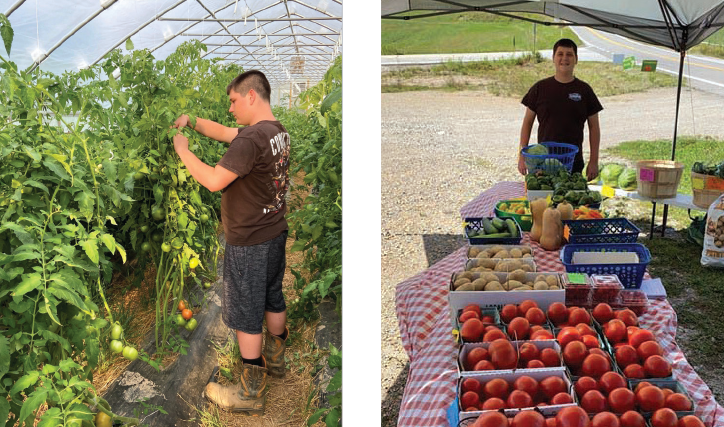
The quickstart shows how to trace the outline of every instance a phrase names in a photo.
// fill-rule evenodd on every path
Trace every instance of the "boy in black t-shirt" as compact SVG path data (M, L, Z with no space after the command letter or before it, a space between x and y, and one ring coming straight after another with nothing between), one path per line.
M571 39L562 39L555 43L553 51L553 61L555 68L555 75L540 81L533 85L522 101L526 108L520 135L520 150L528 145L533 124L537 116L539 124L537 138L539 143L550 141L575 145L580 149L574 160L572 172L583 172L583 126L588 121L589 130L590 156L585 175L589 180L598 176L598 162L600 138L600 130L598 114L603 108L590 86L572 75L577 61L577 46ZM521 174L526 174L527 170L523 156L519 154L518 168Z

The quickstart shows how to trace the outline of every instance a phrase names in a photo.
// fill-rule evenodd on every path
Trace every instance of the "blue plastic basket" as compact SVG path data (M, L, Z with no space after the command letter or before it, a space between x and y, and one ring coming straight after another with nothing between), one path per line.
M590 275L597 274L601 275L616 274L625 288L634 289L639 289L641 285L645 271L651 259L650 251L643 245L638 243L618 243L610 244L607 243L603 244L569 244L564 246L560 253L561 260L565 267L567 272L573 272L586 273ZM621 264L572 264L573 254L577 252L633 252L637 254L639 259L639 263Z
M605 219L573 220L564 220L563 224L569 228L568 242L572 244L605 243L636 243L640 230L626 218L607 218Z
M518 237L503 237L499 238L477 237L469 237L468 233L468 229L479 230L483 228L482 218L465 218L464 220L467 224L464 230L465 239L468 239L470 245L480 245L496 243L501 244L508 244L515 245L519 244L522 239L522 231L520 225L515 218L510 218L515 222L518 232ZM492 219L494 217L488 217L488 219Z
M548 154L542 155L529 154L528 150L532 145L525 147L521 150L521 154L524 158L529 173L542 170L548 173L554 173L564 167L569 173L572 169L574 159L579 150L577 146L570 144L551 142L543 142L539 144L548 147Z

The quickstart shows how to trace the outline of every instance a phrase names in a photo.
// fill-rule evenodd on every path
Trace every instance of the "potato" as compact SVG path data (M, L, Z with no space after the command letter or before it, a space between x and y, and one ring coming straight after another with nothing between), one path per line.
M497 265L498 261L491 259L480 259L477 261L477 265L483 267L493 269L495 269L496 265Z
M558 279L555 275L548 275L550 276L546 276L545 280L548 284L550 286L556 286L559 284Z
M521 246L520 248L523 254L524 255L528 254L529 256L532 252L531 247L527 246Z
M535 283L533 287L534 290L547 290L549 289L549 285L545 282L543 281L539 281Z
M521 265L520 269L524 271L525 272L533 272L533 268L528 264L525 264Z
M458 278L466 278L470 280L470 281L474 280L476 276L473 272L469 271L466 271L458 275Z
M508 291L509 290L513 290L520 287L527 286L520 282L521 281L513 280L508 280L506 283Z
M488 282L481 278L475 279L472 283L475 288L475 290L483 290L483 289L487 283Z
M558 290L560 289L559 286L555 285L553 286L549 286L549 288L547 289L552 290Z
M457 279L456 279L453 285L453 288L456 289L466 283L470 283L471 282L468 278L462 277Z
M494 273L490 272L483 274L481 277L486 280L487 283L498 281L499 283L499 278Z
M493 257L493 255L505 249L504 247L500 245L496 245L487 249L487 253L489 254L489 257Z
M530 254L524 254L522 257L523 259L528 258L532 258L532 255Z
M474 247L470 247L468 253L468 258L475 258L481 252L480 248L476 247L472 246Z
M500 260L496 265L494 271L504 272L508 272L510 269L510 263L506 260Z
M525 283L526 286L530 286L532 289L534 285L535 284L531 281L529 281Z
M521 269L521 268L523 264L520 260L516 259L513 259L509 261L510 265L510 270L512 271L516 270Z
M458 291L474 291L475 289L474 285L471 283L466 283L464 284L455 290Z
M510 290L512 291L524 291L533 290L530 286L524 285L523 286L516 288Z
M485 251L481 251L476 257L478 259L485 259L490 258L489 254Z
M526 274L522 269L518 269L513 271L508 275L508 280L512 280L516 281L521 282L521 283L526 282Z
M514 248L509 251L512 258L521 258L523 254L521 250L518 248Z
M534 281L536 282L539 281L546 281L545 276L542 274L538 274L540 275L537 275Z
M511 257L510 253L506 250L502 250L495 253L492 258L511 258Z
M498 282L497 281L493 281L486 284L484 290L487 291L505 291L504 287Z

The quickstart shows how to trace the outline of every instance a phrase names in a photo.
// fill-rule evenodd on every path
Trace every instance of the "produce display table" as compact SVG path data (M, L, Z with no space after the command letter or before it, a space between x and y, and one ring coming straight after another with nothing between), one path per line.
M402 342L410 361L410 368L398 418L398 426L435 426L442 427L448 425L447 410L456 398L457 370L456 366L457 348L452 335L447 297L451 274L464 268L467 247L462 247L426 270L396 286L396 310ZM671 361L675 378L681 383L696 404L696 414L709 426L724 426L724 408L717 404L710 390L689 364L675 341L677 321L675 312L666 299L649 301L648 311L638 318L642 326L652 331L664 349L667 358ZM481 194L461 209L461 217L493 216L494 204L501 199L510 199L524 196L523 182L501 182ZM533 247L536 263L540 271L565 271L559 257L559 251L544 251L534 242L529 241L528 232L520 244L529 244Z

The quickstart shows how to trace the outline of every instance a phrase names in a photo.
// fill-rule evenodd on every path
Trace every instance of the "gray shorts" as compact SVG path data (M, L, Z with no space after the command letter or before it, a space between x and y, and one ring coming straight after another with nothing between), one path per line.
M262 325L265 311L276 313L283 312L286 308L282 287L286 263L285 258L285 247L288 233L286 229L282 234L268 241L253 246L235 246L226 244L224 259L222 311L222 319L227 327L250 334L262 334Z

